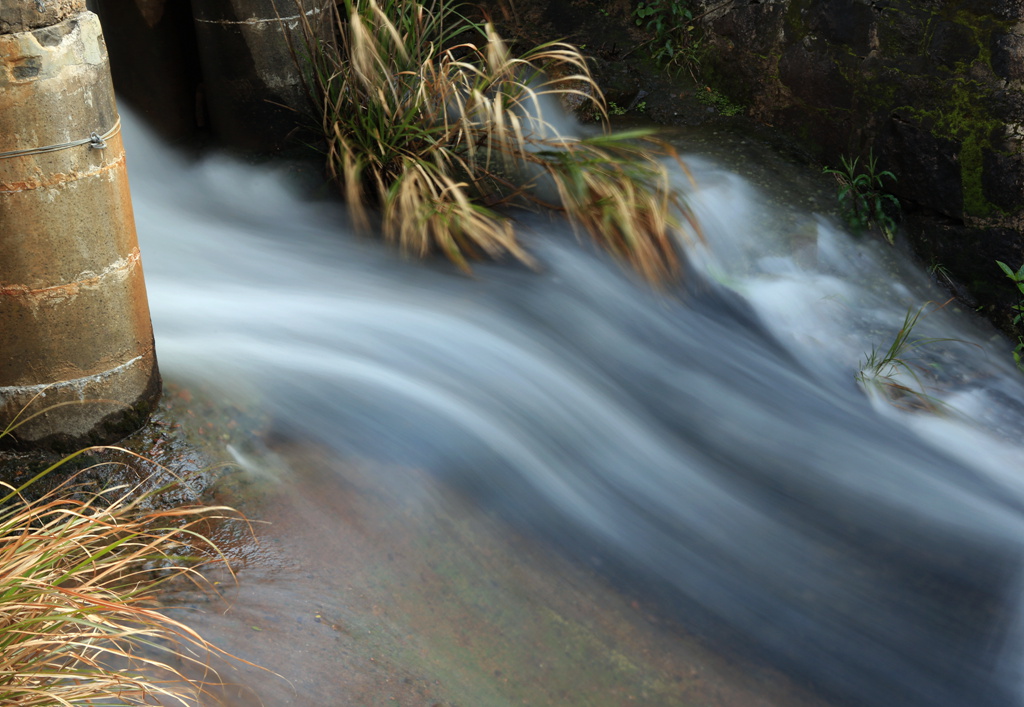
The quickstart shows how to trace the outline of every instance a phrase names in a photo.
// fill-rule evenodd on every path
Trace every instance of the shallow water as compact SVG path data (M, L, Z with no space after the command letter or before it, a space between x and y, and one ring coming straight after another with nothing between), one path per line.
M271 415L277 436L337 457L430 472L430 499L456 489L458 501L551 544L657 614L754 657L853 705L1020 705L1021 642L1019 581L1024 514L1020 469L1024 390L1004 341L951 305L924 318L919 335L958 339L917 349L931 411L904 411L854 381L866 351L887 347L908 311L944 297L891 248L854 238L784 197L800 177L777 172L770 192L702 157L690 159L697 187L679 177L700 215L708 245L692 249L692 270L678 293L657 295L575 240L566 228L535 216L520 228L543 267L538 273L508 264L479 265L470 279L441 263L411 263L347 231L341 208L294 197L282 175L217 157L187 165L125 121L132 187L162 371L169 379L213 382L228 395L257 395ZM327 483L318 518L338 502L337 488ZM566 704L553 692L530 703Z

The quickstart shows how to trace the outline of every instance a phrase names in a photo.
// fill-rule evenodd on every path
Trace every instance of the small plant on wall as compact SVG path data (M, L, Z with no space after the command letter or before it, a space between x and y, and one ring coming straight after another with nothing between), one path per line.
M730 117L742 114L745 110L744 106L735 102L716 88L706 84L701 75L701 66L707 54L707 47L704 36L697 23L704 14L695 14L693 0L643 0L636 4L632 14L635 24L650 34L649 38L629 52L645 47L653 60L661 69L675 78L685 70L696 85L695 99L699 102L708 106L721 115Z
M652 58L663 68L671 72L676 72L685 69L690 73L695 82L700 83L697 77L704 50L701 38L694 22L695 16L688 2L680 0L649 0L639 2L633 12L635 24L651 32L653 36L650 41Z
M841 157L842 169L824 167L824 173L832 175L838 183L837 197L842 217L850 228L858 233L876 226L891 245L895 241L896 220L890 215L889 210L898 212L900 205L898 199L893 195L885 191L885 180L897 181L895 175L890 171L879 171L874 153L870 152L866 163L861 163L858 157L850 159L845 155Z
M1018 302L1012 307L1016 314L1011 323L1017 335L1017 343L1013 353L1014 359L1018 368L1024 373L1024 334L1020 333L1024 330L1024 293L1024 264L1016 272L1003 261L995 261L1006 276L1014 282L1018 290Z

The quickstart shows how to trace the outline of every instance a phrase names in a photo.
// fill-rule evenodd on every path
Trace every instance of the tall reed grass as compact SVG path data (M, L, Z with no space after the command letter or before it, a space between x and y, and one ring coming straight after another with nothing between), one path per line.
M28 498L36 486L84 453L105 448L88 448L65 457L18 486L0 483L0 705L43 707L82 705L195 704L195 698L218 680L205 666L210 653L221 653L188 626L158 610L157 589L166 582L182 578L204 585L199 569L204 562L222 559L215 545L200 532L203 524L237 514L223 507L196 507L143 510L148 498L123 487L88 493L74 483L77 475L34 498ZM12 433L10 427L0 431L0 438ZM185 671L205 678L186 677Z
M531 265L533 259L519 242L502 206L537 206L561 210L574 225L652 282L668 281L678 274L680 253L677 238L685 221L699 235L694 215L672 184L661 158L667 149L644 130L579 138L563 134L552 115L552 99L574 95L593 105L585 111L608 117L604 100L579 50L562 42L545 43L515 57L491 24L471 21L449 0L337 0L323 15L302 14L305 48L297 51L326 142L328 172L339 186L357 225L368 228L375 213L384 237L410 254L442 253L465 270L473 258L511 256Z

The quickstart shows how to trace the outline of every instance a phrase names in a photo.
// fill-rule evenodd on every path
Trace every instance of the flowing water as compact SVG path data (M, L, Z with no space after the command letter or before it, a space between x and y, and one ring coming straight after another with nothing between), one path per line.
M792 204L804 193L793 177L771 172L778 193L772 195L704 156L689 159L696 186L679 176L701 218L708 244L691 248L690 271L678 293L654 294L554 222L532 216L520 230L543 266L537 272L506 264L479 265L469 278L442 263L406 262L380 245L349 233L340 206L303 201L277 172L213 157L189 165L126 122L132 185L162 372L168 379L201 380L259 396L280 436L342 457L422 470L471 505L547 542L658 614L816 686L841 702L880 706L991 707L1021 704L1022 643L1020 570L1024 537L1024 390L1006 343L952 304L924 318L914 335L950 338L915 350L929 402L910 396L891 404L884 393L867 394L855 381L860 362L873 347L886 348L909 310L946 297L882 243L853 239L832 223ZM317 533L329 534L335 499L321 498L303 512L322 517Z

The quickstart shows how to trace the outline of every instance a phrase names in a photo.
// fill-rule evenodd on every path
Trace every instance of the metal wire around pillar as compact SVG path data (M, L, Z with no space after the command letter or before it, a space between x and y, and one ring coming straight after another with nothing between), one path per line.
M101 135L94 131L88 138L51 145L10 151L0 152L0 159L18 157L53 152L89 144L92 149L105 149L107 140L117 133L120 129L121 124L119 116L114 125Z

